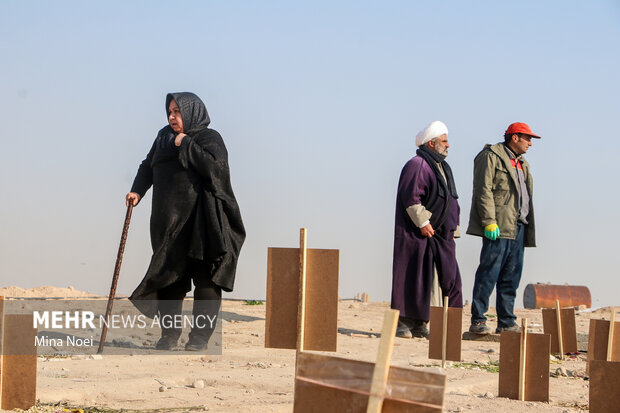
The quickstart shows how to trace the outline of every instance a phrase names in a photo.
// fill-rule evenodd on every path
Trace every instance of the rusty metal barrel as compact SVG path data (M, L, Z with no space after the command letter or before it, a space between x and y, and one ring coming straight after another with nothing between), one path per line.
M584 305L589 309L591 306L591 295L589 289L584 286L558 285L543 284L528 284L525 288L523 296L523 301L525 309L550 308L555 308L556 304L556 300L559 300L560 306L565 307Z

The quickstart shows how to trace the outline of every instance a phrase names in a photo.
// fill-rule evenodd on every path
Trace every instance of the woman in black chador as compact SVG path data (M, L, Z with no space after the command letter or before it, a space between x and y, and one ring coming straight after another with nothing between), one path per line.
M127 204L137 205L148 189L153 185L152 208L150 226L153 255L145 277L130 297L134 305L149 318L158 315L162 322L162 336L156 345L156 349L170 349L175 347L182 329L164 325L164 320L181 314L182 300L191 288L191 279L195 285L193 314L195 323L185 348L194 351L205 349L212 332L206 314L212 319L220 307L222 290L229 292L233 289L237 259L246 235L240 213L231 185L226 148L219 132L208 128L210 119L204 104L194 93L169 93L166 98L166 108L169 124L160 130L145 160L141 163L130 192L126 197Z

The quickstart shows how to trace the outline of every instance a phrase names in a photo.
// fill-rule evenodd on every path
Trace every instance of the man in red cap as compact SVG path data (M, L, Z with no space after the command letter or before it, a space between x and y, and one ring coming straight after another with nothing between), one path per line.
M503 331L520 331L513 311L516 293L521 277L523 265L524 247L535 247L535 229L532 197L533 183L528 164L522 156L532 145L532 138L541 138L532 132L527 124L518 122L510 125L504 134L504 141L493 145L487 144L474 160L474 178L472 204L469 225L466 233L483 237L483 243L479 266L476 272L473 292L471 324L469 331L478 334L490 334L491 330L486 324L486 318L484 314L488 309L490 295L496 287L497 334Z

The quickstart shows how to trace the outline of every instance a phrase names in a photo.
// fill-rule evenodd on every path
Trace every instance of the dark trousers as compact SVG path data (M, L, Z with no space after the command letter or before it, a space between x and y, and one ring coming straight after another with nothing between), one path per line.
M524 235L525 229L524 224L518 222L515 240L501 238L494 241L483 238L483 244L480 259L480 263L475 275L471 313L472 313L471 322L487 321L484 313L488 310L490 296L496 286L496 308L499 327L509 327L515 325L514 304L517 289L522 275L524 252Z
M167 315L173 317L181 314L183 300L187 293L191 288L191 281L194 285L194 301L192 313L195 321L200 314L205 317L208 315L212 318L217 315L221 305L221 288L212 282L210 278L210 272L202 262L190 260L184 272L184 276L177 282L158 291L158 306L160 317ZM190 338L195 337L207 342L212 334L214 330L210 328L200 328L196 324L190 333ZM162 328L162 336L171 336L177 338L181 335L181 329L175 328ZM205 318L201 318L200 325L201 327L205 325ZM206 321L207 327L210 323Z

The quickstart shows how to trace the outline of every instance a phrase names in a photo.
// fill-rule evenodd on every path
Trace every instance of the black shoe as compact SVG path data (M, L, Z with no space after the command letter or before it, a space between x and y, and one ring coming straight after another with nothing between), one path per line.
M492 329L487 326L485 321L481 321L477 322L472 322L470 326L469 331L471 333L485 335L491 334Z
M174 320L174 318L182 313L182 299L180 300L158 300L158 312L159 320L162 326L161 337L154 347L158 350L170 350L176 347L179 338L182 332L181 328L177 328L165 325L171 321L167 319Z
M162 336L156 344L155 348L158 350L171 350L176 347L178 339L179 338L171 335L162 335Z
M413 320L413 325L411 329L412 337L428 338L429 336L428 322L424 320Z
M199 351L206 350L208 346L208 341L201 337L197 336L190 336L188 341L185 346L185 350L188 351Z
M404 338L412 338L413 336L410 329L408 325L403 322L403 321L399 320L398 323L395 336L397 337Z
M202 315L203 319L203 325L195 325L190 332L188 341L185 346L185 351L199 351L206 350L210 339L215 330L216 326L212 326L210 321L213 316L217 316L220 308L221 302L220 300L199 300L195 299L194 301L192 315L193 313L194 320L198 320Z

